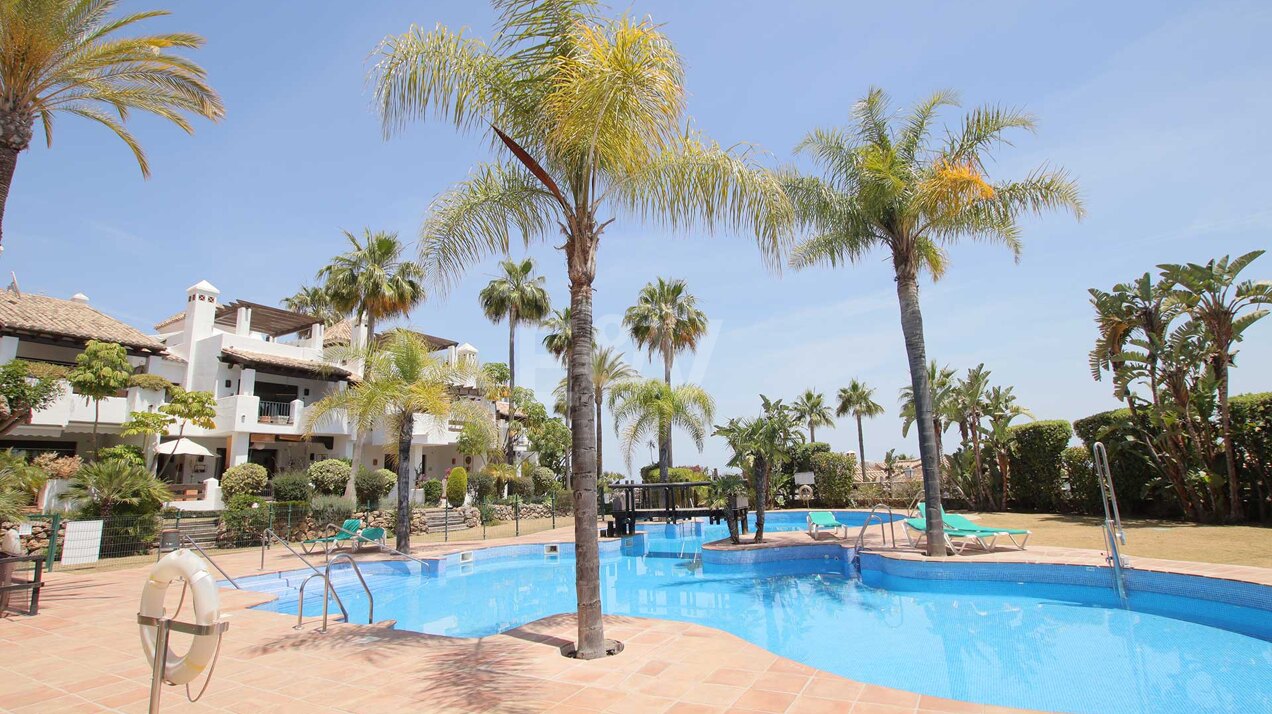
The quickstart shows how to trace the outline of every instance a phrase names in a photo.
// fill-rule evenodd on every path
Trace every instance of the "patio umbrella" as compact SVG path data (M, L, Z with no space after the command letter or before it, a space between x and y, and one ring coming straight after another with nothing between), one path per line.
M163 443L157 446L155 450L158 454L173 455L214 456L213 452L201 445L187 438L179 438L179 439Z

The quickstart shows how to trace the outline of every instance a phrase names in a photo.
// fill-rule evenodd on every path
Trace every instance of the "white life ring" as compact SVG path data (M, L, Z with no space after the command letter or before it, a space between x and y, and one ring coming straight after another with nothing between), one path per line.
M169 585L177 578L185 579L194 610L194 625L212 625L219 618L219 594L215 579L210 575L201 559L189 549L178 549L158 561L151 569L142 593L139 612L143 616L158 618L165 617L164 599ZM198 677L214 658L220 637L216 634L194 635L189 651L184 656L178 656L169 648L165 654L165 680L172 684L186 684ZM157 627L153 625L140 625L140 632L144 653L149 661L154 662L157 634Z

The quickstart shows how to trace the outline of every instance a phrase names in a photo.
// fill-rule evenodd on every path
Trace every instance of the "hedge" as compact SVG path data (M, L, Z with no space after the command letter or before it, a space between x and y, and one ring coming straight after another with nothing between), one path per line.
M285 502L295 502L302 501L308 503L313 495L313 489L308 474L302 471L291 471L275 475L271 482L274 501Z
M851 504L854 476L857 470L857 460L852 454L832 452L818 452L811 457L811 465L814 475L814 497L819 504L826 507L845 507Z
M1272 489L1272 392L1240 395L1229 399L1234 450L1236 454L1239 479L1253 488L1258 510L1247 515L1257 515L1264 520L1269 519L1267 500Z
M1109 464L1118 498L1120 511L1125 514L1179 515L1179 509L1176 503L1154 503L1147 498L1149 484L1160 476L1132 441L1130 410L1123 408L1095 414L1073 422L1074 431L1082 441L1088 454L1096 441L1104 442L1109 458ZM1080 502L1093 497L1098 500L1098 485L1092 483L1097 489L1094 494L1088 492L1077 497Z
M1062 420L1047 420L1010 427L1013 443L1009 458L1009 468L1008 501L1016 507L1027 510L1055 511L1063 508L1064 495L1062 485L1064 478L1061 457L1073 434L1070 424Z
M1074 511L1089 515L1102 515L1103 510L1099 486L1095 476L1094 468L1090 451L1084 447L1073 446L1065 449L1061 455L1061 464L1069 486L1065 499L1066 510Z
M442 499L444 488L441 480L428 480L423 483L423 490L425 503L430 506L438 503Z
M256 495L264 492L268 483L268 473L263 466L253 463L244 463L232 467L226 470L222 476L221 483L222 493L227 502L237 495Z

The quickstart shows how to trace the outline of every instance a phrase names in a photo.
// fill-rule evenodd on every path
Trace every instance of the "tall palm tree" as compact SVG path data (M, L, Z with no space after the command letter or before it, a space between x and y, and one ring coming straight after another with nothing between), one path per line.
M660 277L656 283L648 283L639 293L636 304L626 310L623 322L638 347L647 348L651 360L655 352L661 355L664 368L664 382L670 386L672 368L675 355L683 350L696 351L697 344L708 328L707 316L697 307L696 297L688 292L686 283L680 279L666 280ZM670 428L660 431L664 440L659 445L659 466L661 479L666 481L668 469L673 465L672 437Z
M611 388L610 404L615 422L615 431L619 435L628 467L634 450L652 437L663 438L669 428L676 427L686 430L700 452L714 417L714 401L707 391L696 385L688 384L673 386L656 379L622 381Z
M612 347L605 347L594 350L592 377L594 391L597 449L597 472L603 474L603 454L602 407L605 395L619 385L637 379L640 374L623 360L624 354L620 352L616 353ZM569 379L563 378L555 390L556 396L568 398Z
M856 421L859 444L859 455L861 479L864 483L866 478L863 427L862 422L864 418L873 418L884 414L883 406L874 401L874 389L868 386L863 382L853 378L848 387L839 389L836 416L842 417L851 415Z
M1243 518L1243 507L1240 498L1236 456L1232 440L1229 398L1229 368L1233 361L1235 343L1242 340L1244 330L1269 313L1267 309L1249 309L1255 306L1272 304L1272 281L1237 281L1240 271L1263 254L1264 250L1256 250L1232 260L1227 256L1204 264L1167 264L1158 266L1162 271L1164 287L1178 304L1186 309L1192 322L1197 323L1207 337L1208 359L1216 381L1221 431L1223 435L1228 485L1229 518L1235 521Z
M1011 421L1018 416L1027 416L1033 419L1033 414L1027 409L1017 403L1012 387L1000 387L994 386L985 395L985 413L991 423L984 433L994 455L1002 478L1001 505L1005 510L1008 504L1010 476L1010 446L1014 439L1010 426Z
M180 33L119 37L120 30L131 30L140 22L169 14L165 11L145 11L108 19L118 0L12 0L0 3L0 225L20 152L28 148L34 136L35 120L40 120L46 144L51 147L54 118L60 115L76 116L100 123L123 140L134 155L144 178L150 175L149 163L140 144L124 125L131 110L153 113L192 134L193 128L186 115L196 115L218 121L225 114L220 98L206 82L206 71L186 57L168 52L173 49L196 49L205 42L199 35Z
M943 436L952 422L955 410L953 395L955 369L947 367L939 367L933 359L928 365L927 378L932 398L932 421L938 457L938 468L944 456ZM907 437L909 430L916 421L916 409L913 386L901 387L899 398L903 437Z
M823 394L807 388L791 405L791 409L797 418L808 427L810 444L815 441L815 427L822 426L833 428L834 424L832 410L825 402Z
M557 410L563 418L567 427L571 426L570 417L571 391L568 371L572 345L571 313L569 306L555 310L541 322L546 333L542 339L543 346L560 361L567 374L563 378L566 384L563 405ZM567 449L564 456L565 480L568 488L572 488L571 452ZM598 448L601 441L597 440ZM598 469L597 474L603 473Z
M761 394L762 413L759 417L747 419L731 419L725 426L717 426L714 433L726 439L735 454L729 464L743 467L749 463L754 479L756 523L754 542L762 542L763 538L771 475L793 457L794 447L803 439L799 429L799 420L788 405L784 405L781 400L770 400Z
M496 324L506 319L509 326L509 397L509 421L505 449L505 459L508 464L514 464L514 449L516 433L514 427L516 375L515 342L517 325L522 322L537 324L550 313L550 300L545 287L545 277L534 275L534 261L528 257L520 262L505 260L500 263L502 274L490 282L479 294L479 301L486 317Z
M796 267L858 261L876 246L891 252L917 418L927 506L936 510L940 499L939 462L917 280L925 269L938 279L947 268L944 247L963 237L1002 244L1018 256L1020 248L1020 215L1065 208L1079 216L1083 213L1076 185L1061 170L1041 167L1020 181L990 182L985 165L1010 129L1033 130L1035 120L1022 112L990 106L973 110L956 126L934 137L933 124L939 108L957 104L953 93L939 91L917 105L906 118L896 116L882 90L872 89L854 108L854 125L845 129L815 129L796 147L823 170L823 177L790 175L786 183L798 220L811 236L794 250L790 263ZM928 519L928 555L944 551L940 519Z
M964 447L970 442L974 471L974 482L981 491L984 499L991 509L997 509L991 489L985 477L982 461L980 437L981 437L981 420L986 411L990 372L981 364L969 369L966 377L955 384L953 390L954 408L957 414Z
M342 231L350 245L350 250L337 256L319 271L318 278L323 281L334 309L356 316L367 327L367 344L372 345L376 338L375 328L378 321L405 315L425 299L422 269L414 262L402 258L404 247L396 232L374 231L364 227L362 238L349 231Z
M477 377L477 370L471 365L452 366L433 357L431 347L418 335L406 330L392 330L377 348L345 348L357 352L366 365L362 379L347 389L332 393L305 410L305 432L326 415L336 410L342 410L357 424L367 425L387 417L392 428L388 430L396 447L397 503L395 547L406 553L410 546L410 495L413 476L410 448L415 415L428 415L445 420L470 421L483 416L465 400L452 400L452 386Z
M468 179L436 198L422 231L421 260L443 284L452 284L469 266L485 256L506 253L514 234L527 242L562 238L570 286L573 341L570 355L572 458L578 616L577 658L594 659L606 652L601 614L596 509L595 435L589 374L592 354L592 294L598 245L605 230L619 215L652 219L675 230L695 227L753 231L765 258L775 264L789 230L790 204L776 177L759 166L749 149L723 148L687 126L682 60L652 19L604 18L591 0L497 0L496 40L488 43L442 26L429 30L416 27L382 42L374 72L376 98L387 135L429 115L452 123L460 129L490 134L499 158L473 168Z
M287 309L322 319L324 325L330 326L348 317L348 312L337 308L333 302L331 294L324 285L317 286L302 286L294 295L283 298L282 303Z
M402 260L403 245L395 232L372 231L364 227L362 239L348 231L342 231L350 245L350 250L335 257L318 272L317 278L323 281L333 309L353 316L366 327L366 347L373 350L377 342L376 327L378 321L406 315L425 298L422 269L415 262ZM362 459L364 429L355 428L353 435L353 465L344 495L351 499L356 496L355 481Z

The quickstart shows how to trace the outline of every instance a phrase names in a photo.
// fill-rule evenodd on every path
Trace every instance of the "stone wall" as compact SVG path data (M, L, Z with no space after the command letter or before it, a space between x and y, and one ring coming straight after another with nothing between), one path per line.
M43 520L32 521L32 534L20 536L20 541L27 555L41 555L47 553L51 523ZM0 535L10 529L18 529L20 524L16 522L2 521L0 525ZM60 543L65 534L66 521L62 520L59 526L58 537Z
M501 521L513 521L518 517L522 519L529 519L550 518L553 514L553 510L550 504L530 503L521 503L518 509L511 504L493 504L489 506L494 518ZM558 502L557 515L569 515L569 510L568 506Z

